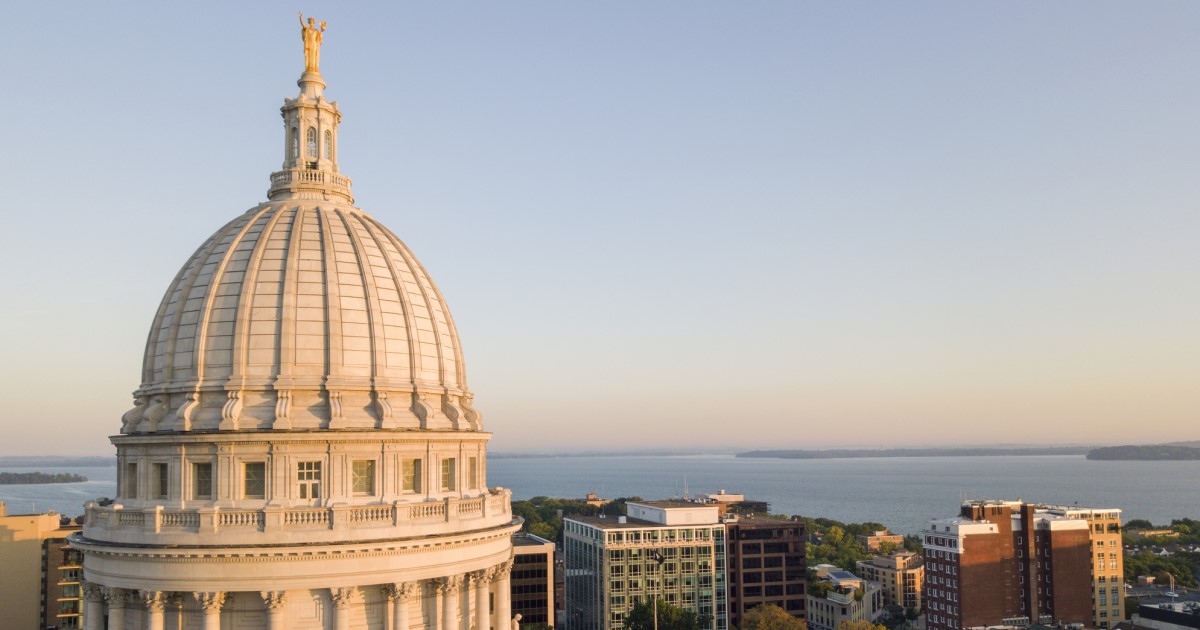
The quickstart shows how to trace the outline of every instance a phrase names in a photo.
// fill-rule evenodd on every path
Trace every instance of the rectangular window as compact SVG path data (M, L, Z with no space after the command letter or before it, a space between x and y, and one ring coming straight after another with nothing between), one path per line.
M213 484L211 463L193 463L193 488L192 499L211 499Z
M153 467L153 492L154 498L163 499L168 498L169 482L169 473L168 464L164 463L156 463L152 465Z
M352 491L354 495L367 496L375 494L375 460L360 460L352 462Z
M422 490L422 459L403 459L403 470L402 491L416 493Z
M456 490L456 458L443 458L441 462L441 491L452 491Z
M248 462L244 464L244 498L261 499L265 498L265 462Z
M479 488L479 482L478 457L470 457L468 460L468 487L471 489L475 489Z
M137 482L138 466L136 463L128 463L125 468L124 483L124 493L127 498L136 498L138 495L138 486Z
M320 499L321 462L313 462L299 462L298 465L297 479L299 487L299 498L304 499Z

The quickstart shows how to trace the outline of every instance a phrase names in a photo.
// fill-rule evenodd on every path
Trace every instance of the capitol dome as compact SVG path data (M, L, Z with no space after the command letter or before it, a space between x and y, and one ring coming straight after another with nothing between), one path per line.
M348 630L355 628L474 630L511 627L512 535L522 524L511 512L511 491L487 486L487 434L466 385L462 348L449 309L428 273L396 235L353 204L350 179L337 168L339 107L326 99L316 60L325 23L303 25L306 63L298 95L283 103L283 169L271 174L267 200L236 217L207 238L176 274L153 317L134 406L121 417L120 433L110 438L117 451L117 494L111 502L87 504L86 525L69 542L83 553L86 630L117 628L136 630Z

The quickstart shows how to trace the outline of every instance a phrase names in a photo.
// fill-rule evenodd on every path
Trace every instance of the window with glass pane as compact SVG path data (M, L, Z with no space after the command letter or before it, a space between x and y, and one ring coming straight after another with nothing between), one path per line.
M294 126L291 130L290 135L291 139L290 146L291 157L294 159L299 157L299 139L297 130Z
M163 499L168 498L169 480L168 464L164 463L155 463L153 466L153 493L155 498Z
M353 494L358 495L371 495L375 494L375 461L372 460L352 461L352 484Z
M477 457L470 457L468 461L468 488L474 489L479 488L478 459Z
M326 130L324 134L324 157L329 160L333 160L332 137L332 131Z
M444 458L441 462L441 491L452 491L456 489L456 458Z
M320 499L321 462L299 462L297 478L299 487L299 497L302 499Z
M422 488L422 460L418 459L403 459L403 470L402 491L407 492L420 492Z
M261 499L265 497L265 462L248 462L244 464L244 497Z
M193 499L205 499L212 498L213 479L212 478L212 463L195 463L193 466Z
M317 157L317 132L315 128L309 127L307 131L307 136L306 140L307 148L307 155L311 157Z
M130 463L125 465L125 470L123 479L124 489L124 496L130 498L136 498L138 489L137 484L137 463Z

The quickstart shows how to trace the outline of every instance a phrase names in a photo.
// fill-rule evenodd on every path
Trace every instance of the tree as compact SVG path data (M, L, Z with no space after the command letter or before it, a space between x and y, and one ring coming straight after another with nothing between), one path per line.
M756 607L744 615L740 630L807 630L806 621L792 616L779 606L772 604L765 604Z
M1154 525L1149 521L1144 519L1133 519L1125 524L1126 529L1155 529Z
M822 541L823 542L835 546L839 546L845 537L845 530L841 527L835 525L828 529Z
M898 544L892 541L882 541L879 545L879 554L885 556L889 556L897 552L900 548Z
M838 626L838 630L887 630L884 626L872 623L865 620L857 620L853 621L842 621Z
M658 610L658 630L698 630L702 625L707 627L711 622L702 618L695 613L670 604L663 599L659 599L657 604ZM631 630L654 630L654 608L651 602L642 601L637 603L625 618L625 627Z

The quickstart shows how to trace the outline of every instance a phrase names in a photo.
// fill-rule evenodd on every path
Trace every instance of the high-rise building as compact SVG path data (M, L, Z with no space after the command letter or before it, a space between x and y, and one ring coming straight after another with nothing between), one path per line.
M912 552L904 551L885 556L876 556L867 561L856 562L856 572L867 580L879 583L882 590L882 599L885 606L894 605L919 610L922 606L922 591L924 580L924 566L921 557Z
M553 542L525 532L521 532L513 535L514 555L511 576L511 610L514 615L521 614L521 623L555 626L555 556L556 546Z
M728 614L730 626L740 627L745 614L756 607L767 604L774 604L799 619L805 619L806 598L805 591L806 575L804 521L754 517L741 517L726 521Z
M832 565L818 565L814 569L820 588L817 593L811 593L807 595L806 617L808 630L837 630L843 622L874 621L879 617L882 607L882 589L878 583L866 580L849 572Z
M111 438L118 454L118 495L111 505L88 504L85 528L69 540L84 555L86 627L163 629L165 623L190 629L508 628L513 534L521 525L511 514L510 491L487 486L486 446L489 439L466 384L462 347L445 299L405 243L354 203L350 179L339 170L341 111L326 95L317 60L324 25L310 20L303 27L306 66L297 96L283 101L282 169L272 174L266 200L234 218L205 240L175 275L152 321L134 408L123 415L120 434Z
M80 555L66 545L66 536L81 530L79 525L53 512L38 514L8 514L6 505L0 500L0 581L0 610L4 611L3 626L17 628L82 628L83 612Z
M1114 606L1107 590L1110 573L1118 569L1110 569L1108 522L1119 522L1119 510L1053 507L1010 501L971 501L963 504L959 518L931 520L922 535L926 559L926 619L929 630L955 630L974 626L1073 623L1107 627L1120 619L1120 598ZM1098 542L1102 548L1095 560L1105 568L1093 578L1093 550ZM1103 607L1095 595L1103 577L1106 590ZM1096 524L1102 531L1093 538Z
M691 502L627 502L628 517L591 517L573 516L564 519L564 542L566 561L566 630L621 630L626 616L638 602L652 603L655 598L698 614L711 630L725 630L728 626L726 607L726 552L725 525L719 522L717 507Z

